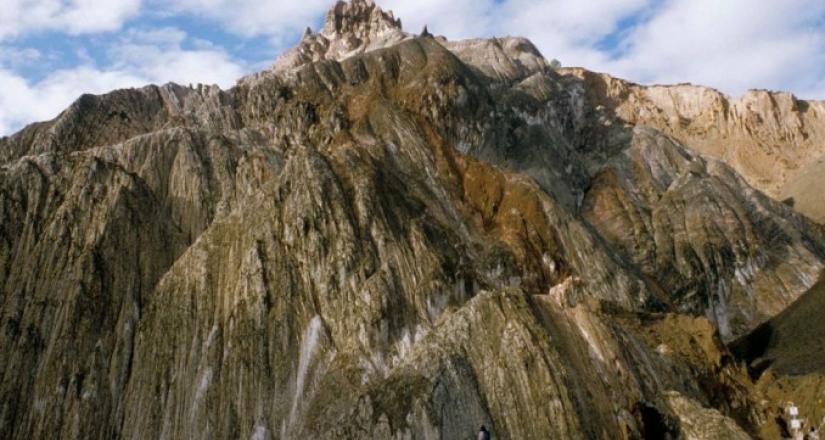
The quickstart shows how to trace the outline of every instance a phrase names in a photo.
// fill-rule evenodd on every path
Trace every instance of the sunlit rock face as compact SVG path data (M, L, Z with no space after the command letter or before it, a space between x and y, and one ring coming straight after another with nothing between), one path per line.
M732 167L753 187L780 201L785 201L800 212L821 223L825 222L825 209L817 190L825 184L822 171L825 160L825 103L818 101L803 101L789 93L760 90L752 90L737 98L731 98L713 89L687 84L672 86L642 86L609 76L580 69L563 69L563 73L581 79L586 85L586 94L596 107L628 124L650 126L678 139L697 152L723 161Z
M241 79L235 88L161 86L82 97L53 121L35 124L0 142L0 438L392 438L403 439L468 438L484 423L497 438L748 438L774 423L744 364L736 362L722 343L747 333L794 302L816 282L825 262L825 241L821 227L754 188L722 154L712 159L689 138L652 119L630 118L631 98L616 105L611 80L582 71L554 71L530 42L519 38L458 41L403 32L399 20L367 0L335 4L319 33L309 32L269 70ZM703 100L678 112L709 119ZM650 112L646 101L635 112Z

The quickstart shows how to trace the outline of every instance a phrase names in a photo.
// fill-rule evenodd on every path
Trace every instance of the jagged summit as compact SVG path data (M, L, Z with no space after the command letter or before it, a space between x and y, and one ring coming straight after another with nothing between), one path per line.
M391 30L402 30L401 19L395 18L392 11L385 12L371 0L353 0L349 2L339 1L328 11L325 24L321 33L328 37L353 35L364 39L372 37Z
M281 55L270 70L275 72L286 71L314 61L320 61L326 59L341 60L359 53L390 46L413 36L402 30L401 20L394 17L392 11L386 12L370 0L353 0L349 2L339 1L328 11L325 23L319 33L307 28L297 46Z
M341 61L355 55L392 46L407 40L417 38L432 38L483 74L497 79L514 80L525 78L536 72L542 72L548 69L549 64L531 41L521 37L504 37L488 39L474 39L451 41L444 37L432 35L426 25L418 36L404 31L400 18L396 18L392 11L384 11L371 0L353 0L348 2L339 1L328 11L325 23L319 32L313 32L310 28L306 29L298 45L282 54L269 70L250 76L256 78L270 74L288 73L309 63L325 60Z

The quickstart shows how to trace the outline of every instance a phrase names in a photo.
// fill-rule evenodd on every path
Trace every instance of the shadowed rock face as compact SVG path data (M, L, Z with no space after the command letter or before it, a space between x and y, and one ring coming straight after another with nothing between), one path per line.
M825 357L823 353L823 341L818 336L823 328L819 316L825 296L825 272L818 282L795 303L732 345L735 353L750 364L755 373L759 374L769 367L778 374L799 376L814 373L825 373Z
M825 293L825 272L818 282L795 303L731 345L733 353L747 364L750 375L755 379L759 392L767 396L769 417L787 421L786 406L789 401L801 408L800 414L806 421L806 428L818 425L825 415L825 410L820 403L825 392L825 368L824 343L822 338L823 324L820 317ZM789 435L779 427L767 425L762 428L762 435L769 438Z
M822 228L758 192L725 163L701 156L668 131L624 118L621 109L602 104L603 91L583 74L553 71L530 42L516 38L456 42L404 33L398 20L366 0L335 5L320 33L310 33L270 69L243 79L232 90L168 85L83 97L54 120L33 125L0 142L0 378L0 438L465 438L485 423L498 438L649 438L666 435L700 438L747 438L768 422L746 370L732 359L720 339L743 335L793 302L814 284L825 254Z

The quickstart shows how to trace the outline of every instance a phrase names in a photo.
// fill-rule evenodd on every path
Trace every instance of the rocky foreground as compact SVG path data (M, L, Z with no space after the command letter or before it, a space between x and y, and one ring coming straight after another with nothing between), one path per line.
M803 416L814 422L825 387L822 359L807 357L805 348L778 349L811 319L801 312L819 304L825 249L816 159L825 157L825 103L801 101L786 93L752 92L736 102L710 89L686 85L645 87L581 69L553 69L529 41L518 38L458 41L404 32L398 19L366 0L337 3L320 32L307 31L301 42L267 70L242 79L230 90L169 84L82 97L53 121L33 124L0 144L0 438L326 438L469 439L483 423L500 439L595 438L778 438L788 434L783 408L788 400L804 401Z

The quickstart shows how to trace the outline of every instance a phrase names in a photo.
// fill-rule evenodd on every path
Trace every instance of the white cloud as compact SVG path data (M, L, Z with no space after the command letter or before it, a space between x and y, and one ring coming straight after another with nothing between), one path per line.
M180 29L167 26L167 27L143 29L135 28L130 29L123 33L118 41L129 43L150 44L159 45L165 47L176 46L180 46L188 37L187 33Z
M573 0L455 0L446 2L442 0L386 0L379 3L384 8L393 10L402 21L406 30L416 32L427 24L430 31L453 39L460 38L509 35L529 37L549 57L581 60L588 64L604 62L608 57L591 46L617 29L620 19L638 13L653 0L592 0L584 2Z
M414 1L406 0L387 0L378 2L383 9L392 11L397 18L401 18L404 28L410 32L419 32L426 24L430 32L453 39L485 36L491 30L494 17L495 0L418 0Z
M43 58L43 54L38 50L31 48L24 48L6 47L0 46L0 67L14 68L24 66L30 65L37 62Z
M567 65L581 65L597 68L607 62L609 55L595 47L601 40L617 31L622 20L640 13L651 5L652 0L593 0L585 2L566 0L537 1L531 0L508 0L500 4L496 15L500 17L496 22L495 33L523 36L530 38L547 58L558 58Z
M244 74L244 69L240 63L231 59L229 55L220 50L200 50L166 49L157 46L134 44L129 44L116 47L114 68L121 71L134 73L145 79L146 83L164 83L168 82L217 84L224 88L230 87Z
M825 76L825 31L821 22L825 14L825 3L820 0L762 0L758 2L747 0L674 0L667 3L655 16L632 32L627 41L627 52L620 58L604 65L616 74L647 82L681 82L688 81L717 87L737 96L750 88L790 89L799 92L804 92Z
M82 34L116 30L120 28L125 21L134 16L140 11L141 0L4 0L0 12L0 40L33 32L46 30L64 32L70 34Z
M281 45L288 39L293 38L297 39L304 28L312 25L335 3L330 0L153 0L155 5L169 14L189 14L215 21L232 33L248 37L263 35L271 37L277 45Z
M199 39L195 41L197 49L186 49L181 46L188 37L186 33L176 28L167 27L147 30L131 30L117 43L112 46L109 50L113 68L121 71L134 73L152 83L163 83L168 82L217 84L225 88L230 87L245 73L242 63L233 59L220 47L204 45Z

